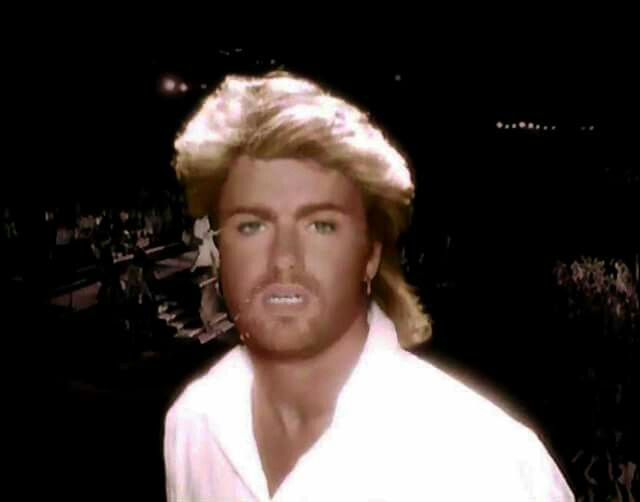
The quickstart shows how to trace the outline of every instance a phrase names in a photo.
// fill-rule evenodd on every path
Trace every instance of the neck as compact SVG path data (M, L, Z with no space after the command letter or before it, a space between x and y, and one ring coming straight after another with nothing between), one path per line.
M283 429L287 434L293 435L299 430L323 423L332 418L338 396L359 358L367 338L368 326L365 312L355 319L347 331L325 350L310 358L280 361L263 359L254 354L250 354L255 376L254 380L253 401L256 409L271 416Z

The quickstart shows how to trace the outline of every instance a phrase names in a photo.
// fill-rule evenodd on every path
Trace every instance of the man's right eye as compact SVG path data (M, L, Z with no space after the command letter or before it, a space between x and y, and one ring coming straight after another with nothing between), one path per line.
M241 234L248 235L254 234L262 230L261 226L264 226L262 222L255 221L248 222L242 223L238 225L237 229Z

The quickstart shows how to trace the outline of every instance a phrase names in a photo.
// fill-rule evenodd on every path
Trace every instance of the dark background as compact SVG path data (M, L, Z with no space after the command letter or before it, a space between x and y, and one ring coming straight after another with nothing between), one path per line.
M622 258L633 266L640 250L637 207L639 190L637 80L632 74L632 61L616 48L578 42L568 48L549 46L524 49L474 46L443 52L417 46L384 50L348 49L263 50L231 47L200 51L102 51L83 55L77 46L56 61L47 56L30 62L38 78L31 104L48 103L44 134L27 138L27 148L46 154L35 169L10 169L1 190L2 198L20 209L21 218L35 218L45 207L80 202L100 207L135 199L140 187L177 187L170 164L173 138L196 105L230 72L254 74L282 68L320 82L370 112L407 155L416 174L417 195L412 226L402 243L408 256L408 275L434 319L434 337L424 353L499 401L550 439L560 456L575 446L565 433L577 418L562 407L575 375L585 366L585 354L575 339L565 334L554 316L552 267L557 259L569 260L584 255ZM517 124L522 121L557 127L552 131L498 128L496 123ZM166 92L161 85L166 76L189 85L187 92Z

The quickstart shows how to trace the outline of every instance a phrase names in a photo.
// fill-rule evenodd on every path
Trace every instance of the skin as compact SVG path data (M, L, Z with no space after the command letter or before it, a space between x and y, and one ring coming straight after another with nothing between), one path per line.
M326 168L310 160L286 159L259 160L244 156L238 159L231 167L219 201L221 278L227 303L249 352L255 376L252 394L254 435L272 496L301 455L313 445L331 423L338 395L361 354L368 332L365 278L374 278L380 264L381 244L368 238L366 215L360 191L354 182L340 172ZM269 296L265 289L275 284L302 286L305 303L297 308L275 307L266 300Z

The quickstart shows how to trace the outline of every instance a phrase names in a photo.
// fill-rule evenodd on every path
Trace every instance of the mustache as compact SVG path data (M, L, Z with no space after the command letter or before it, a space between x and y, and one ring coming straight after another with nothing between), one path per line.
M304 289L314 296L319 289L318 282L313 278L305 274L297 273L285 281L280 278L271 276L266 276L257 282L256 286L252 288L246 298L242 302L239 310L233 317L233 322L235 323L242 319L246 319L249 314L247 310L248 305L266 289L270 286L276 283L281 284L289 284L304 288Z

